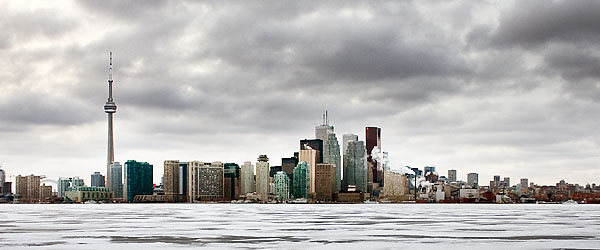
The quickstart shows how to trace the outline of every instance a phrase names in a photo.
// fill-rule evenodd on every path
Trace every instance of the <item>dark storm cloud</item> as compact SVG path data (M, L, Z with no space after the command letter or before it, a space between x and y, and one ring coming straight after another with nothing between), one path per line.
M575 81L573 82L589 79L600 79L600 59L598 51L570 46L560 46L549 51L544 57L544 61L546 64L549 71L558 71L562 77L569 81Z
M500 24L491 37L493 43L502 46L510 46L535 47L553 41L575 42L594 43L600 36L600 2L594 1L579 0L561 1L517 1L512 10L502 16L499 20Z

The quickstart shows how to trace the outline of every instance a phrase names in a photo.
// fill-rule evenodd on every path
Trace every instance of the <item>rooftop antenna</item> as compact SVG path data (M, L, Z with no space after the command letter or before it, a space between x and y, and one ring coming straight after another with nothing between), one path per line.
M326 121L326 125L329 125L328 114L328 110L326 110L325 113Z
M110 52L109 57L110 57L109 62L109 81L112 81L112 52Z

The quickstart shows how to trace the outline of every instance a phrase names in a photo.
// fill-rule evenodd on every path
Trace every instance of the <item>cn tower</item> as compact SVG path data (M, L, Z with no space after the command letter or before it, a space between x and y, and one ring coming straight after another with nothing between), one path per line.
M107 162L106 183L105 187L111 187L110 185L111 175L110 170L110 166L114 161L114 151L113 128L113 114L116 113L117 107L113 99L112 92L113 87L112 70L112 52L110 52L109 70L108 89L109 90L108 95L108 99L104 106L104 110L108 117L108 145Z

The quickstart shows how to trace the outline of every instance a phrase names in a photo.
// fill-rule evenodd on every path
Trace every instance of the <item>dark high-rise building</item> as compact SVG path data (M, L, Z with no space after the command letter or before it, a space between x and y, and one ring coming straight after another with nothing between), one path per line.
M269 173L269 177L274 178L275 174L280 171L282 171L282 166L270 166Z
M334 201L334 194L336 191L336 175L335 164L328 164L322 163L316 165L315 184L316 185L315 190L315 196L316 200L321 201Z
M91 186L94 187L104 187L105 185L105 177L99 172L93 172L95 173L91 175Z
M372 182L375 183L381 183L383 180L383 172L382 163L373 158L372 153L373 149L377 147L381 153L381 129L377 127L366 127L365 129L366 139L365 144L366 142L366 148L368 167L372 174ZM368 180L369 183L371 180Z
M293 171L294 169L297 165L299 160L298 157L299 155L295 153L295 156L293 157L286 158L282 158L282 171L286 173L288 175L289 181L289 185L288 185L290 194L293 194Z
M2 190L2 194L11 194L12 192L12 182L4 182L3 185Z
M303 139L305 140L300 140L300 150L306 150L310 149L317 150L318 152L317 163L322 163L323 161L323 141L320 139Z
M134 160L129 160L125 163L124 170L124 197L127 202L132 202L136 195L153 195L153 166L146 162L138 162Z
M240 166L235 163L225 163L224 166L224 198L226 201L235 200L239 199L240 191Z

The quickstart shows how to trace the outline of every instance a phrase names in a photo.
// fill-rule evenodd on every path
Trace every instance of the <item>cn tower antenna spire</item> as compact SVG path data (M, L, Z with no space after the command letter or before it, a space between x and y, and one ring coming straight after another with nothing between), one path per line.
M108 120L108 134L107 157L107 163L106 168L107 166L106 179L106 186L111 188L111 174L110 167L113 162L114 164L114 148L113 125L113 117L117 110L117 106L113 98L113 90L112 67L113 69L112 60L112 52L110 52L109 57L109 64L108 95L108 99L104 106L104 110L107 114Z

